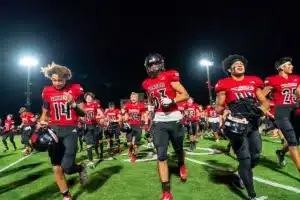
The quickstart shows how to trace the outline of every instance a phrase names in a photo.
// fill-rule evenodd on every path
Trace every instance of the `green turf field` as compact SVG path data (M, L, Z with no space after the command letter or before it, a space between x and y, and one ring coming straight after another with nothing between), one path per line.
M113 160L109 160L99 163L94 170L89 169L89 183L85 188L80 187L78 175L68 176L70 190L74 199L94 200L115 200L119 199L134 200L159 200L161 193L161 186L159 182L155 161L131 163L126 161L129 157L121 155L116 155ZM186 164L188 169L188 181L182 184L176 173L176 163L170 159L170 170L172 173L171 179L172 185L171 189L175 200L232 200L244 198L245 191L240 191L231 186L230 181L232 177L228 170L236 169L237 163L234 156L229 156L223 153L219 154L204 155L209 151L198 149L193 152L201 154L199 155L191 155L187 154ZM23 155L19 149L17 152L10 151L2 154L3 146L1 142L0 147L0 200L23 200L62 199L62 198L53 180L52 170L46 153L36 153L20 161ZM275 150L281 146L278 140L270 139L263 137L263 151L260 164L253 172L256 178L255 185L258 196L266 196L270 199L291 200L295 200L300 199L300 180L299 173L287 154L287 165L284 169L278 168ZM202 148L225 149L227 141L223 140L218 144L209 140L202 140L198 142L197 147ZM147 159L151 160L155 154L151 155L151 151L143 147L141 151L142 153L138 159ZM77 161L87 161L86 151L77 155ZM17 146L21 147L20 141L18 136ZM8 167L8 166L17 161L19 162ZM121 153L127 153L126 149Z

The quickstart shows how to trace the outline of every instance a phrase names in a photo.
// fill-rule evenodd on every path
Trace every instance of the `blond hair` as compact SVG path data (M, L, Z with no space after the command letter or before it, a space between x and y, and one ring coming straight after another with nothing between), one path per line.
M50 64L49 64L45 67L41 68L41 72L48 78L51 79L52 75L56 74L57 75L61 78L63 78L67 80L70 80L72 77L72 73L70 69L64 66L59 65L53 62Z

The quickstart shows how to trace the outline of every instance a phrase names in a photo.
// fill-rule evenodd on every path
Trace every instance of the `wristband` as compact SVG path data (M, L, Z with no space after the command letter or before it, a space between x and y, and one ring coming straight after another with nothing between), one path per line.
M71 105L72 108L76 108L77 106L76 102L73 102Z

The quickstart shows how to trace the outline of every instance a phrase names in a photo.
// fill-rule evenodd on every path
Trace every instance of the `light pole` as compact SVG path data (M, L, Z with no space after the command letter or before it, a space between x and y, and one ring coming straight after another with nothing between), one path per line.
M208 90L209 94L209 102L211 105L213 100L212 98L212 94L210 76L209 68L212 66L213 66L213 62L210 61L206 59L202 59L201 61L200 59L200 66L205 67L206 67L207 77Z
M37 66L38 62L34 57L23 57L22 59L21 57L20 63L21 65L26 67L27 69L27 76L26 93L25 91L26 97L26 104L25 104L28 110L30 110L31 102L31 81L30 83L31 77L31 68Z

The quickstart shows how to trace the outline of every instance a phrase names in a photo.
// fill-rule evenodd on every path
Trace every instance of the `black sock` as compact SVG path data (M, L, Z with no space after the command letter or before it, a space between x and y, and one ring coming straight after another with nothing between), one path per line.
M63 197L70 196L71 196L71 195L68 189L64 192L62 192Z
M118 146L120 146L120 139L118 139L117 142Z
M16 146L15 142L13 140L12 143L15 150L17 149Z
M81 151L83 148L83 143L82 139L79 139L80 149Z
M99 148L98 150L99 145L97 144L95 144L95 151L98 156L99 154Z
M8 150L9 149L6 141L4 140L3 139L3 143L6 149Z
M251 166L251 162L250 159L244 159L239 161L239 174L245 186L249 197L252 198L256 197L256 194L254 189L253 178L253 174Z
M113 140L110 140L110 147L112 150L113 146Z
M100 143L100 152L102 156L103 154L103 150L104 146L103 143L104 142Z
M170 182L168 181L166 182L162 182L162 190L166 192L170 192Z
M88 158L90 161L93 161L93 157L92 148L87 148L87 152Z

